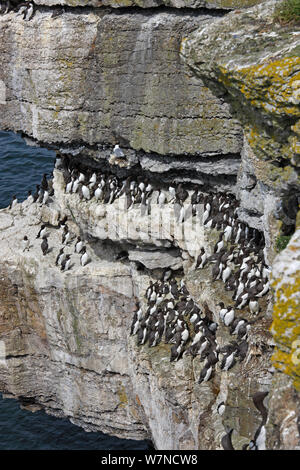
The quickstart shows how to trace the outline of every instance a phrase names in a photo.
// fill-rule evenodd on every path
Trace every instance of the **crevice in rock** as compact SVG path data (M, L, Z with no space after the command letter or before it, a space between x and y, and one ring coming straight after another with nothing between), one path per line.
M194 16L201 16L208 15L212 17L222 17L229 13L231 10L219 8L213 8L200 7L202 8L195 7L195 8L183 6L181 7L167 6L160 3L156 6L148 7L144 7L136 5L127 7L123 6L113 6L105 5L101 7L83 6L77 5L73 6L67 5L63 5L58 3L50 6L44 5L35 4L36 11L47 12L53 12L53 10L64 13L79 13L88 14L92 12L123 14L129 14L143 13L146 15L150 15L160 13L168 13L177 14L181 16L188 14Z

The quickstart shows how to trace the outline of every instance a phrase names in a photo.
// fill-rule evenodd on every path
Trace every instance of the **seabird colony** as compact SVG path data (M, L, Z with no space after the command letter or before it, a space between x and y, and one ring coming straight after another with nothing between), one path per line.
M239 204L234 195L229 193L203 193L195 185L191 196L182 183L170 185L167 189L154 187L144 176L119 178L114 174L89 168L73 158L63 155L56 158L55 167L63 173L66 194L77 194L82 201L94 200L100 203L111 204L123 195L125 196L125 207L128 211L137 204L141 209L141 215L148 215L151 210L151 205L154 201L162 208L167 203L173 203L177 214L177 222L182 223L189 217L202 217L202 222L206 231L214 229L220 232L212 254L206 252L203 246L195 259L195 271L205 269L211 266L211 279L213 283L219 282L227 292L232 291L232 305L219 304L218 322L213 320L214 315L207 306L201 309L193 300L183 280L179 281L172 270L166 270L161 279L150 283L145 295L148 308L142 312L139 305L132 321L131 334L137 336L138 345L156 346L162 341L172 344L170 361L179 360L183 354L197 356L206 361L198 381L208 381L212 376L217 363L221 370L227 370L234 366L237 360L243 360L247 349L247 338L250 326L250 322L239 315L240 310L247 310L254 319L260 312L259 300L269 292L269 269L265 261L264 252L264 237L262 233L239 220L237 213ZM74 242L74 254L80 255L80 265L85 266L90 260L83 242L80 237L75 238L69 230L66 215L60 222L62 245L56 259L56 265L65 270L71 266L66 261L65 247ZM36 186L35 194L29 191L27 201L31 203L46 204L54 194L52 180L48 181L45 173L40 184ZM228 328L235 341L222 348L216 342L216 331L220 322ZM44 256L49 252L47 227L43 223L36 237L42 240L41 250ZM123 151L116 145L113 152L119 157L124 157ZM14 194L9 207L14 208L18 200ZM24 237L24 251L29 249L28 239ZM154 189L159 194L153 202ZM185 203L190 195L190 204Z
M218 305L218 312L212 312L205 301L200 309L190 294L183 279L170 269L164 270L160 278L151 279L144 295L147 308L143 308L141 303L137 303L136 311L132 320L130 335L137 337L137 345L142 346L157 347L162 341L170 345L170 361L177 361L185 355L198 356L203 365L197 380L198 384L206 383L212 378L217 367L222 371L227 371L246 358L248 347L248 336L251 326L260 311L260 300L269 292L269 278L270 270L266 263L264 253L265 242L263 234L240 220L238 216L239 203L233 194L217 192L203 193L196 185L191 195L182 183L170 185L167 189L154 187L144 176L120 178L111 173L92 169L72 158L64 155L56 157L55 167L63 173L66 194L77 194L82 201L95 201L105 204L111 204L117 199L124 195L126 200L125 209L129 210L138 204L141 209L141 216L151 214L151 204L155 201L162 208L167 203L177 206L177 222L182 223L189 217L201 217L205 231L214 229L220 232L212 253L207 253L203 246L195 259L194 270L211 269L211 283L218 282L226 291L232 293L232 303L226 306L222 301ZM80 256L80 263L83 267L91 260L80 237L75 237L69 232L66 215L58 224L62 232L62 246L57 255L55 264L64 272L71 268L71 253L64 253L65 247L74 242L73 253ZM34 194L29 191L27 201L31 203L46 204L54 194L52 180L48 181L45 173ZM216 333L220 325L226 326L233 340L221 347L217 342ZM42 240L41 249L44 256L49 252L47 227L44 223L35 237ZM248 447L254 449L261 448L260 442L266 418L265 410L257 398L256 403L264 410L263 423ZM232 428L222 439L223 448L231 449ZM124 154L120 147L114 146L115 157L122 158ZM23 251L30 249L29 241L26 235L22 241ZM18 203L14 194L9 207L11 209ZM225 406L223 402L218 409L219 415L224 412ZM158 191L158 197L153 201L154 191ZM120 256L119 260L126 260L128 256ZM240 315L242 310L247 319ZM185 203L190 196L190 204Z

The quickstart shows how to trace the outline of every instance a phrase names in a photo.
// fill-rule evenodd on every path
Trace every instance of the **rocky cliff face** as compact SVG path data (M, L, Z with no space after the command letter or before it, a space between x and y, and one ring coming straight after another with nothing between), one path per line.
M299 187L297 167L298 71L297 45L298 30L281 29L271 21L274 2L225 15L222 9L248 5L220 2L169 3L167 8L149 8L160 4L110 2L106 8L96 2L66 2L66 9L41 1L32 20L27 22L13 12L0 16L0 79L5 86L5 103L0 104L0 128L21 131L33 140L56 149L72 168L125 178L148 180L152 184L151 211L148 215L138 202L129 209L125 195L113 201L85 200L66 191L66 168L57 166L53 181L54 195L44 204L24 202L0 213L1 276L0 335L6 358L1 362L0 389L33 410L40 407L57 416L66 416L87 430L101 430L124 438L151 439L157 449L222 449L221 439L231 428L234 449L249 445L261 423L261 416L252 398L258 392L269 392L264 403L268 410L264 447L286 449L299 448L299 369L297 359L297 290L290 292L291 279L298 276L297 232L286 250L276 258L276 242L295 231ZM236 310L236 316L250 326L245 337L236 336L219 318L219 303L232 304L232 291L225 291L223 281L212 282L212 264L197 270L195 264L201 248L211 255L221 231L203 225L202 211L198 217L186 211L184 224L169 197L168 186L182 181L188 191L186 210L191 211L191 199L195 185L204 194L231 194L239 199L237 214L265 244L264 257L274 274L275 305L272 291L259 298L260 314L254 315L247 307ZM137 335L130 335L134 314L140 309L147 311L146 288L170 268L179 286L183 280L189 294L202 312L205 328L217 324L217 332L207 333L221 356L209 380L198 381L207 359L199 355L184 354L180 359L170 362L171 344L164 340L155 346L138 344ZM67 248L72 260L70 270L62 271L55 264L63 233L58 222L66 214L72 237L82 236L91 261L83 267L79 255L74 254L74 240ZM236 341L239 347L235 364L227 370L220 365L223 349ZM42 222L47 225L50 251L43 257L37 234ZM190 335L183 348L187 352L197 333L189 315L183 315ZM120 143L126 158L118 161L111 154L115 144ZM162 209L155 203L162 189L168 197ZM23 251L22 240L25 234L30 238L30 251ZM222 414L218 406L224 401L225 410ZM293 252L293 265L287 267ZM53 10L62 14L52 17ZM198 10L204 6L214 10ZM173 297L166 293L164 301Z
M299 117L299 56L298 51L300 43L299 28L291 26L282 27L274 21L274 11L277 1L259 5L238 15L232 13L195 32L183 43L181 52L190 67L218 92L226 95L227 100L243 125L245 139L238 186L243 208L239 215L261 229L265 224L265 230L270 246L276 243L267 227L277 226L275 218L279 220L284 234L293 233L298 206L295 194L299 194L299 135L297 130Z

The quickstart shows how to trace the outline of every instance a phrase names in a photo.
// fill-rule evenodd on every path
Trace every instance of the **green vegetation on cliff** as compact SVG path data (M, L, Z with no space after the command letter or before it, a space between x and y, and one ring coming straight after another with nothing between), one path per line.
M289 23L293 24L296 23L300 22L300 0L286 0L281 3L275 8L274 17L275 21L277 21L284 24Z

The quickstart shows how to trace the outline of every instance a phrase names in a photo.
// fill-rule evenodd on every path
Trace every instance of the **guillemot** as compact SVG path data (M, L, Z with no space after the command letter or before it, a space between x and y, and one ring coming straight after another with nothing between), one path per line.
M198 381L198 384L200 384L207 381L212 377L213 367L212 365L207 365L209 364L205 365L201 371Z
M224 450L235 450L232 444L232 436L233 428L232 428L222 437L221 442L222 446Z
M17 202L18 202L17 199L16 195L13 195L13 196L9 205L9 206L10 211L12 209L16 206Z
M42 241L41 246L42 252L44 256L47 254L48 250L48 244L47 237L45 234L42 238Z
M229 355L224 356L221 362L220 369L224 371L226 371L233 367L235 363L235 356L237 353L237 351L235 350L228 354Z
M207 259L207 253L206 253L204 248L202 247L196 261L195 269L202 269L206 263Z
M63 244L67 245L70 239L70 235L71 236L67 225L65 225L63 230L62 237L62 244Z
M58 255L57 256L55 263L56 266L61 265L62 261L65 259L66 255L64 252L64 248L65 247L61 248Z
M70 253L69 255L68 253L65 258L62 260L61 265L61 271L66 271L70 269L71 257Z
M23 252L25 252L25 250L29 251L29 247L30 243L28 237L26 236L25 235L22 241L22 244Z
M82 242L80 235L79 237L78 235L77 240L75 244L75 249L74 251L79 254L80 254L83 247L83 240Z
M86 247L84 246L81 251L82 254L81 255L80 262L81 266L85 266L90 260L90 259L86 250Z
M225 410L225 405L224 401L223 401L219 403L217 408L217 412L220 416L224 414Z
M41 227L36 237L36 239L41 238L43 238L47 231L46 227L47 226L43 224L42 226L41 224Z

